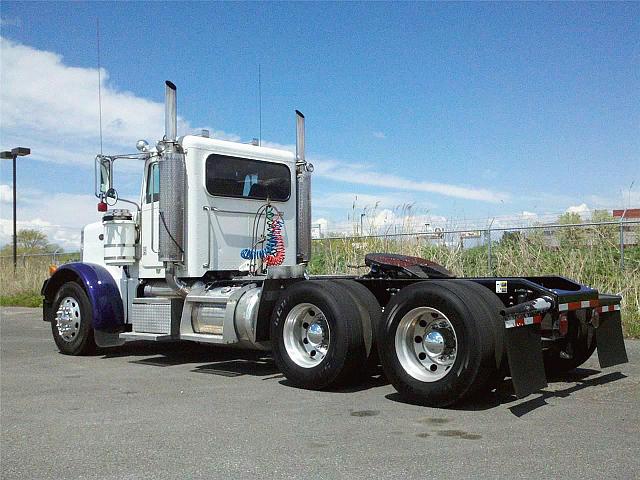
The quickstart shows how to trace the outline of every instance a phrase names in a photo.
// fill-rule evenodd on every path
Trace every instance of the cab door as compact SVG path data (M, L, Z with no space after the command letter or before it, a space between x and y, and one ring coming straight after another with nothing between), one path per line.
M164 271L163 264L159 260L158 250L159 240L159 172L158 163L155 161L147 164L145 172L145 182L143 199L141 209L141 247L140 278L160 278L164 277Z

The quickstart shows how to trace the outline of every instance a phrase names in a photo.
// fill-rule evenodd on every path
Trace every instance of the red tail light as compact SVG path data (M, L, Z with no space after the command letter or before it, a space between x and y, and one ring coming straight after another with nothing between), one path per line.
M106 212L108 208L108 207L107 203L100 201L97 205L97 211L100 212Z

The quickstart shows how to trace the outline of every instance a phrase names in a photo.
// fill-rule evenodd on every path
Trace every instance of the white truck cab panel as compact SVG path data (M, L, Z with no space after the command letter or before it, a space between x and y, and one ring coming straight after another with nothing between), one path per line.
M266 164L282 165L278 172L288 172L288 198L277 200L271 200L271 204L283 214L285 254L283 265L296 265L296 219L295 154L290 152L196 136L186 136L181 139L182 146L186 154L186 189L185 236L185 257L184 268L179 274L184 277L200 277L208 271L248 271L248 262L239 255L244 248L252 248L254 218L259 208L267 202L265 197L252 198L246 185L238 196L214 195L207 190L207 175L213 175L214 162L227 156L250 161L241 163L236 173L239 177L238 182L251 186L261 174L260 169Z

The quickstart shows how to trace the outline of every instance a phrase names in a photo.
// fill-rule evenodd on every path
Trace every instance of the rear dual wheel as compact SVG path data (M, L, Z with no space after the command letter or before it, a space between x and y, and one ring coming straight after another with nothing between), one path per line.
M382 309L376 297L370 290L360 283L353 280L341 279L332 281L347 290L358 310L362 326L367 358L366 366L366 370L370 372L374 371L379 365L379 358L377 348L377 338L382 320Z
M504 327L498 320L497 305L487 301L484 294L466 281L431 281L414 284L404 288L392 299L386 309L386 317L381 330L381 336L386 341L380 341L378 346L383 367L388 378L403 398L412 403L440 407L451 405L478 392L491 388L498 375L498 359L502 358Z
M285 290L277 304L272 316L271 335L274 359L279 368L291 383L302 388L321 389L350 383L356 379L367 359L367 351L360 312L356 303L348 290L331 281L314 281L310 280L296 283Z
M376 344L385 373L401 395L410 402L430 406L447 406L493 386L499 377L500 365L504 357L504 325L499 316L500 302L485 288L467 281L430 280L405 287L386 306L386 318L380 323L379 304L373 295L363 286L351 281L301 281L288 288L280 298L272 316L271 333L275 362L291 383L304 388L319 389L347 383L363 375L368 358L372 357L368 346L367 329L371 329L371 342Z

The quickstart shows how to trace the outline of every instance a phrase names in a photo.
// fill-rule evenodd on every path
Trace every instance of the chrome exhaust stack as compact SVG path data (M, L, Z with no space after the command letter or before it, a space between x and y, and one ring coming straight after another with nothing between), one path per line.
M185 297L190 289L177 278L176 266L184 261L184 226L186 186L185 155L180 145L177 141L177 102L176 87L171 81L165 81L165 135L158 148L160 155L158 160L159 172L159 260L164 263L166 281L169 287L179 295Z
M307 162L305 158L305 117L300 111L296 110L296 197L297 203L296 212L297 222L296 255L296 263L300 264L304 264L308 263L311 257L311 173L313 170L313 165Z
M165 83L165 137L165 141L171 142L175 142L177 135L177 104L176 85L167 80Z

